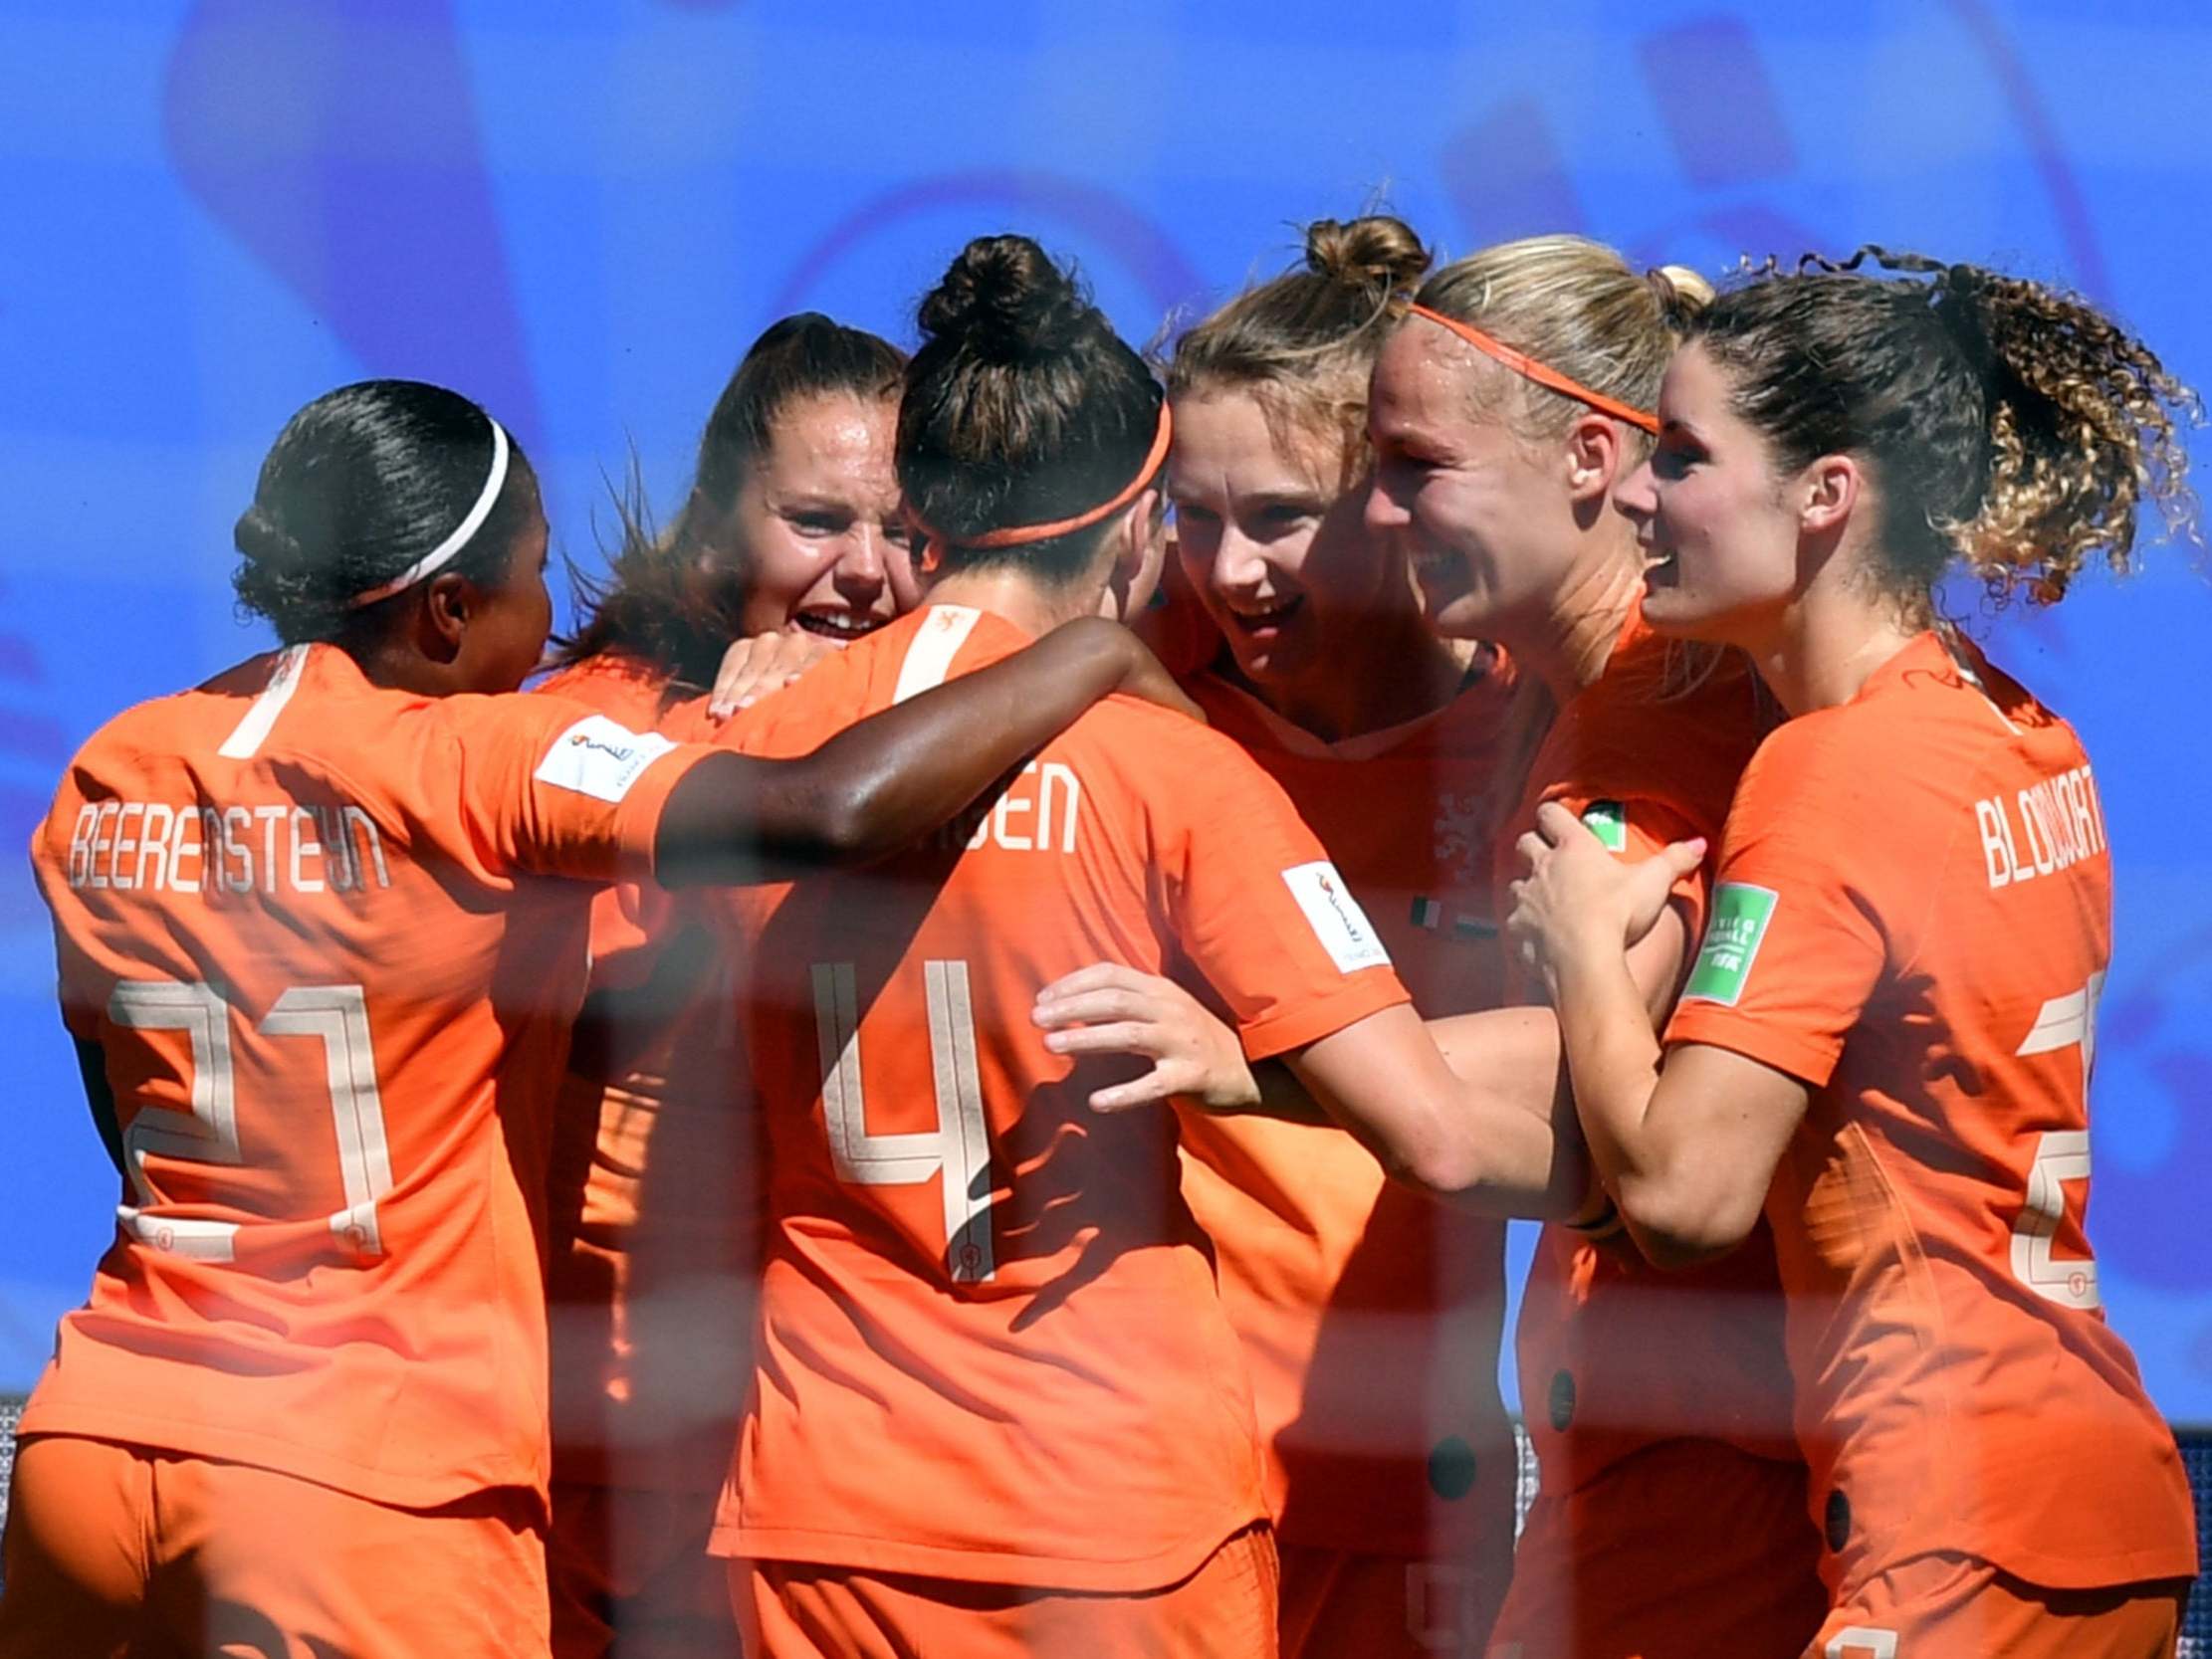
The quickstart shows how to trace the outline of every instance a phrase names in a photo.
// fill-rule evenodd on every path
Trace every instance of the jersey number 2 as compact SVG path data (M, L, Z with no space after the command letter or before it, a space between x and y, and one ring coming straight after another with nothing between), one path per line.
M854 966L850 963L816 963L811 970L825 1122L833 1166L840 1179L864 1185L912 1185L941 1175L946 1233L945 1266L954 1282L987 1282L994 1278L995 1265L991 1225L992 1179L967 962L958 959L924 962L926 1007L937 1116L936 1131L878 1135L866 1129Z
M2101 1305L2095 1259L2062 1260L2054 1257L2052 1246L2064 1219L2067 1182L2087 1182L2091 1174L2091 1142L2087 1130L2045 1132L2037 1139L2024 1209L2014 1224L2010 1257L2015 1278L2042 1298L2078 1310L2094 1310ZM2105 974L2100 970L2078 991L2047 1001L2015 1055L2025 1057L2079 1045L2082 1055L2085 1103L2095 1054L2095 1017Z
M132 1029L183 1031L189 1040L192 1068L190 1113L145 1107L134 1114L122 1137L125 1170L139 1203L118 1207L118 1221L138 1241L183 1255L215 1261L231 1261L239 1223L146 1214L162 1204L142 1167L148 1154L230 1166L243 1163L237 1128L228 1003L206 984L169 981L122 981L113 987L107 1012L113 1025ZM292 987L277 998L258 1028L264 1035L320 1037L325 1049L327 1086L333 1113L344 1205L329 1217L329 1226L358 1260L383 1255L375 1205L392 1184L382 1108L369 1037L364 990L357 985Z

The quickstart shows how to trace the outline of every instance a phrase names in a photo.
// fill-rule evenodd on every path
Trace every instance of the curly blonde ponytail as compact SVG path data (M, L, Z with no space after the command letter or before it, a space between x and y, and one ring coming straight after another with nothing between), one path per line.
M1937 276L1937 311L1960 311L1985 346L1991 386L1989 475L1976 514L1941 525L1966 563L2000 596L2022 588L2038 603L2056 602L2083 566L2100 559L2117 572L2131 567L2138 510L2145 497L2156 504L2169 532L2194 536L2195 501L2186 481L2188 457L2179 426L2201 414L2196 394L2166 371L2154 353L2081 299L2023 280L1960 265ZM1978 355L1970 332L1963 337L1970 358Z

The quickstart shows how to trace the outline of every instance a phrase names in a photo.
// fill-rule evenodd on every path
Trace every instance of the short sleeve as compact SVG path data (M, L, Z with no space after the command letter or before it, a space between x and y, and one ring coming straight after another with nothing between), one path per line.
M582 706L543 694L485 700L457 713L450 729L459 752L462 812L472 839L500 864L518 871L599 882L651 880L654 841L662 809L679 778L713 749L631 729Z
M1674 842L1690 839L1703 832L1678 807L1662 801L1641 796L1609 797L1573 787L1547 792L1545 798L1567 806L1616 856L1633 863L1654 858ZM1677 881L1672 886L1673 898L1686 909L1685 921L1690 936L1695 937L1704 926L1713 865L1711 859ZM1516 834L1532 825L1516 826Z
M1874 791L1880 769L1862 765L1848 746L1825 744L1813 719L1771 736L1748 769L1728 820L1702 940L1666 1034L1668 1043L1695 1042L1728 1049L1822 1088L1829 1080L1851 1030L1858 1024L1889 961L1878 850L1892 839L1880 828Z
M1163 740L1153 752L1174 765L1146 798L1167 803L1160 848L1171 925L1186 956L1226 1005L1248 1055L1256 1060L1302 1047L1408 998L1374 927L1280 786L1234 744L1200 727L1175 731L1161 716Z

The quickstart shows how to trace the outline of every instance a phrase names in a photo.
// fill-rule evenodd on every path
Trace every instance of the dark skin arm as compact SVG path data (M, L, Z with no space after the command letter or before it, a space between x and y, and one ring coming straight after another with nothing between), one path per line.
M1128 630L1097 617L1067 623L1025 650L858 723L803 757L774 761L727 751L701 760L679 781L664 805L655 842L656 873L666 886L767 884L841 865L863 864L908 846L950 820L1104 697L1122 691L1202 719L1159 664Z
M119 1173L124 1172L125 1163L116 1106L106 1074L104 1053L98 1043L77 1037L74 1042L83 1083L94 1122L111 1159Z

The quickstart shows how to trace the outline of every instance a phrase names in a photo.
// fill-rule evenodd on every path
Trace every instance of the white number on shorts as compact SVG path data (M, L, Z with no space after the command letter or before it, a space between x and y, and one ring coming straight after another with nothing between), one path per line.
M924 962L926 1003L938 1122L936 1131L875 1135L867 1130L857 1017L855 972L852 963L817 963L811 968L818 1044L823 1073L822 1098L833 1166L840 1179L864 1185L911 1185L942 1175L947 1270L956 1282L992 1281L995 1266L990 1218L992 1182L967 963L957 959Z
M1828 1642L1824 1650L1825 1659L1896 1659L1899 1652L1898 1636L1894 1631L1865 1626L1850 1626L1843 1629Z
M232 1260L238 1223L146 1214L162 1205L143 1168L147 1154L231 1166L243 1163L236 1124L236 1098L227 1005L211 987L198 983L125 981L112 988L108 1012L114 1025L141 1030L183 1030L189 1038L192 1069L190 1114L141 1107L123 1133L125 1169L138 1203L118 1206L118 1221L137 1240L177 1254L218 1261ZM384 1254L374 1204L393 1185L381 1104L370 1043L364 991L359 985L294 987L281 994L258 1029L268 1036L318 1036L324 1043L345 1205L328 1219L332 1232L357 1258L372 1259Z
M2060 1260L2053 1257L2053 1243L2064 1220L2067 1182L2087 1182L2091 1173L2090 1141L2087 1131L2047 1132L2038 1138L2023 1210L2015 1223L2010 1247L2014 1276L2040 1297L2068 1307L2089 1311L2101 1305L2095 1259ZM2032 1056L2076 1045L2082 1050L2085 1095L2095 1056L2095 1017L2105 974L2101 969L2078 991L2047 1001L2016 1055Z

